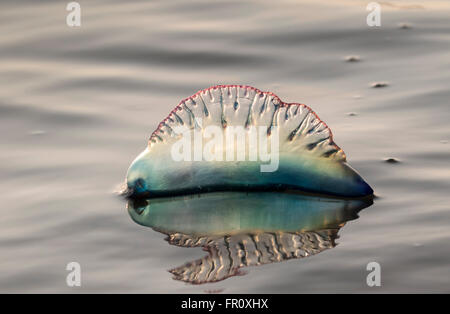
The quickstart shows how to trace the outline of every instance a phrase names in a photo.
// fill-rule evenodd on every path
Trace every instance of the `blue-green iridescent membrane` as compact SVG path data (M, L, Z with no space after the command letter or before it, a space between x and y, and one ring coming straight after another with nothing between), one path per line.
M300 156L285 154L280 154L279 167L275 172L260 172L260 162L241 161L237 162L224 162L191 161L169 162L160 158L153 158L148 151L142 154L133 162L128 171L127 180L128 189L136 196L155 197L211 191L242 190L294 190L345 197L360 197L373 194L371 187L346 163L340 163Z

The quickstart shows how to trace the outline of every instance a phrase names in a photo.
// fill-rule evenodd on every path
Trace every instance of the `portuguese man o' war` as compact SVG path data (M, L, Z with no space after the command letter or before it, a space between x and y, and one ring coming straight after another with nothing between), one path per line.
M345 152L334 143L331 131L325 123L306 105L297 103L284 103L273 93L261 91L250 86L230 85L221 85L202 90L185 99L163 120L152 134L146 148L133 162L128 170L126 181L126 193L132 197L157 197L220 191L295 191L345 197L360 197L374 194L372 188L346 162Z

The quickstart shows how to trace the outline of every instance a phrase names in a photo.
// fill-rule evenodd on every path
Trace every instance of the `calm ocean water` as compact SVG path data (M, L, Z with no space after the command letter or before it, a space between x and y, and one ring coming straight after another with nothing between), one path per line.
M0 227L0 292L194 292L222 291L228 293L393 292L450 292L450 3L446 1L382 1L382 27L371 28L366 25L366 1L252 1L81 1L82 25L76 29L66 26L66 1L3 1L0 13L0 165L2 200ZM263 220L255 211L252 196L210 195L203 198L186 200L177 208L161 203L157 217L145 221L146 204L129 204L115 194L133 158L142 151L151 132L179 101L201 89L218 84L245 84L276 93L284 101L306 103L331 127L336 143L343 148L351 165L369 182L378 198L371 204L333 203L312 199L302 203L308 211L292 213L296 199L268 198ZM225 250L248 259L229 279L217 274L217 282L194 285L188 282L193 268L219 260ZM237 214L250 230L245 235L215 236L206 251L191 242L205 240L175 234L224 221L234 222ZM69 288L66 284L66 263L77 261L82 267L82 288ZM258 259L258 252L243 246L252 241L276 244L278 263L270 250L268 260ZM368 288L366 264L373 261L381 263L382 287ZM287 210L281 217L296 217L307 233L296 235L290 219L272 217L270 206ZM294 240L304 244L298 258L286 258L284 254ZM251 233L254 227L282 230L277 234ZM360 62L345 62L348 55L360 55ZM388 82L386 87L372 88L375 82ZM385 163L384 158L396 158L399 163ZM194 214L193 208L202 208L204 215Z

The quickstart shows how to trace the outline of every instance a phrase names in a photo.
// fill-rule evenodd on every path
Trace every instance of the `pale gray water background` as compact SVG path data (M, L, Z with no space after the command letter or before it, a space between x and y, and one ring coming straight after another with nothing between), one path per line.
M366 1L249 1L79 1L82 8L82 27L70 29L66 24L66 1L3 1L0 10L0 185L2 203L0 223L0 292L203 292L207 290L222 290L226 293L371 292L450 292L450 106L450 3L446 1L382 1L382 27L370 29L366 24ZM346 153L349 161L373 187L380 199L341 229L338 247L305 259L249 268L246 276L231 278L215 284L194 286L172 280L168 269L205 255L200 249L179 248L166 244L163 235L133 223L125 208L125 202L114 194L133 158L145 147L147 139L157 125L182 98L215 84L246 84L275 93L284 101L305 103L312 107L333 131L336 142ZM382 267L382 288L369 288L366 284L366 263L378 261ZM82 288L66 287L66 263L78 261L82 268ZM343 62L346 55L361 55L361 62ZM380 81L390 82L386 88L369 88L370 83ZM385 157L396 157L402 162L395 164L383 163ZM411 29L400 29L397 23L410 22Z

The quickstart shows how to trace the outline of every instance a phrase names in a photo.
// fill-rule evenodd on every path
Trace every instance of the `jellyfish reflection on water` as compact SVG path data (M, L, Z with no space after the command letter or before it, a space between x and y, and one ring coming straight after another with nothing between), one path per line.
M348 221L358 218L358 212L372 204L372 198L354 199L341 199L295 193L257 192L252 193L238 192L219 192L197 195L192 195L146 200L129 200L128 205L129 216L137 223L167 235L168 244L184 247L203 247L208 255L170 270L174 279L194 284L199 284L220 281L233 276L243 274L242 268L307 257L336 246L335 240L338 236L338 231Z

